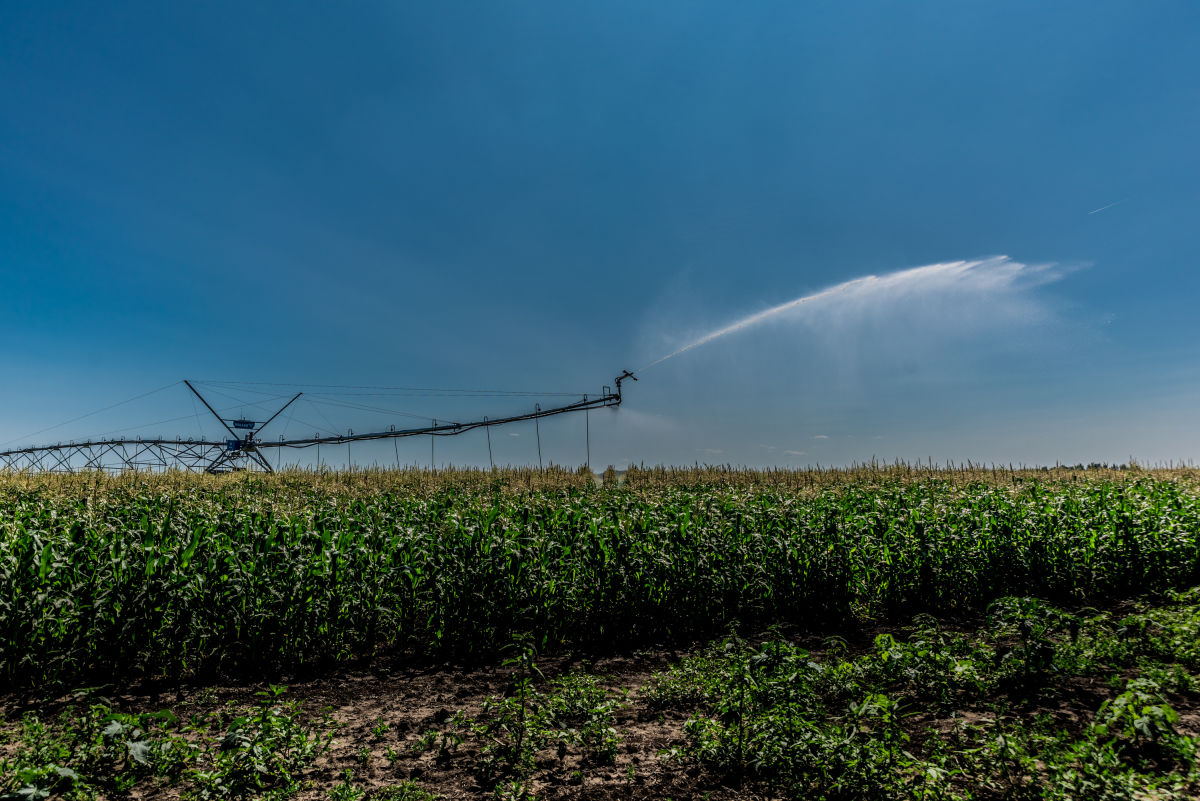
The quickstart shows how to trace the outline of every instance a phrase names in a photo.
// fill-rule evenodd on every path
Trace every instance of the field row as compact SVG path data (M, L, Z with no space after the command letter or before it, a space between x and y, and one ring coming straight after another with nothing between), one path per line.
M530 643L515 644L504 667L473 671L385 671L291 688L204 690L183 695L164 707L151 698L112 700L99 692L81 693L0 723L0 792L33 799L49 794L83 801L133 792L138 797L305 799L393 801L476 798L519 800L708 798L715 799L1046 799L1194 799L1200 791L1200 599L1199 589L1115 613L1087 610L1070 612L1031 598L1000 598L972 629L950 628L927 615L873 637L788 637L776 632L748 640L732 632L704 649L664 662L662 653L583 664L562 659L540 660Z
M521 636L545 652L569 646L598 649L720 633L731 622L829 627L920 612L969 616L1001 596L1032 595L1059 602L1093 602L1182 588L1200 582L1200 498L1183 482L1136 475L1114 479L1015 484L929 480L841 484L802 494L761 487L590 489L514 493L454 488L432 493L332 494L296 479L247 491L245 482L107 483L89 492L61 493L48 486L6 486L0 514L0 679L12 687L131 681L147 676L277 675L405 651L428 656L486 657Z

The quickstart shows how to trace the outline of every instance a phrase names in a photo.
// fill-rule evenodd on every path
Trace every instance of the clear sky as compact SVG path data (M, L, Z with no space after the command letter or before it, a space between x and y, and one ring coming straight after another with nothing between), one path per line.
M0 18L0 441L57 441L126 428L138 434L219 434L196 411L181 385L40 435L35 431L183 378L290 383L587 392L737 319L860 277L964 260L980 266L946 279L887 280L777 315L651 367L629 388L623 408L591 415L592 464L717 462L791 465L891 458L1035 463L1191 459L1200 451L1196 308L1200 292L1200 6L1193 2L522 2L290 4L7 3ZM520 411L536 398L467 399L435 395L385 399L422 419ZM332 406L295 411L285 433L405 423L409 419ZM541 427L546 458L574 465L584 461L584 420L562 417ZM493 435L498 462L536 462L532 425ZM438 462L486 463L486 442L473 435L439 445ZM402 461L428 461L428 442L403 444Z

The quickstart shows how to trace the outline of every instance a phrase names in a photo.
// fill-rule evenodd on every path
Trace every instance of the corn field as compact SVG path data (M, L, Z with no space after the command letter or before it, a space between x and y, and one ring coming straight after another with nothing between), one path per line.
M752 475L729 470L633 471L601 485L577 471L467 471L452 473L285 474L267 477L0 477L0 678L8 687L61 686L158 676L262 676L397 653L480 659L526 634L543 650L637 644L718 634L733 620L755 625L783 622L822 627L929 612L941 615L972 614L1003 596L1035 596L1061 603L1090 603L1200 584L1200 502L1191 473L1180 471L923 471L895 467L849 473Z

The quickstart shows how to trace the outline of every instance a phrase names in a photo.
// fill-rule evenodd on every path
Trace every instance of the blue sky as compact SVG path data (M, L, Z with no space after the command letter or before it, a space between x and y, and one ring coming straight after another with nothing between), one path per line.
M971 281L818 306L725 337L651 368L629 391L623 409L592 416L592 462L801 464L896 458L1034 463L1190 459L1200 445L1193 417L1200 395L1194 324L1200 249L1200 8L1193 3L704 3L351 3L346 5L10 4L0 20L0 334L6 343L0 396L0 442L71 439L128 427L142 434L219 433L198 419L136 427L194 412L182 386L31 438L24 435L179 379L595 392L621 369L645 364L706 332L789 300L866 275L1002 255L1053 280ZM390 399L418 417L517 412L531 400L433 397ZM541 429L548 459L583 462L582 421L562 418ZM329 406L303 419L337 429L404 422ZM536 462L532 429L495 442L499 461ZM439 461L487 463L482 437L446 443ZM428 460L427 443L405 443L404 461ZM287 434L314 433L292 419Z

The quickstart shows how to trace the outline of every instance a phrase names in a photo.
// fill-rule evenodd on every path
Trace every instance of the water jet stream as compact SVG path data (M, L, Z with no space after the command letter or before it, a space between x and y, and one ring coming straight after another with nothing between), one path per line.
M1041 273L1044 280L1053 280L1059 276L1046 272L1050 265L1031 266L1010 260L1006 255L979 260L947 262L906 269L880 276L868 275L768 308L713 331L633 371L639 373L695 348L807 305L833 298L855 297L878 291L895 292L962 290L984 292L1012 287L1020 277Z

